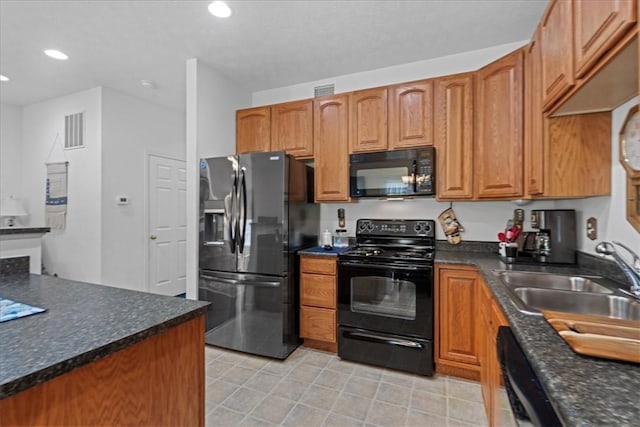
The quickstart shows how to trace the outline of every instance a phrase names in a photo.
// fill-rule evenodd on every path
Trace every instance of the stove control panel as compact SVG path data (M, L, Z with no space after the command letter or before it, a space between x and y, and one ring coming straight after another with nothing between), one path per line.
M359 219L357 222L357 235L382 236L404 236L411 237L415 236L426 237L435 237L435 221L431 220L395 220Z

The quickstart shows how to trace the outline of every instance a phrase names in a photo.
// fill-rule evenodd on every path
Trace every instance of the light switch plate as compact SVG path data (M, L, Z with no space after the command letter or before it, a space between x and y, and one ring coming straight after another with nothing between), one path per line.
M593 217L590 217L587 221L587 236L590 240L594 240L597 239L597 219Z

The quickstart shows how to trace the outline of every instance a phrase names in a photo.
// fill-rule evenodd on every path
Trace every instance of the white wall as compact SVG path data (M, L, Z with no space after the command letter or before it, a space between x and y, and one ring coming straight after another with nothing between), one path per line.
M194 57L186 62L186 133L187 145L186 150L187 172L187 298L197 299L198 244L199 206L198 196L199 186L199 158L221 156L235 153L235 110L250 106L251 98L249 92Z
M22 167L19 175L27 209L30 213L29 226L44 225L46 162L50 152L49 161L68 161L68 206L65 230L53 230L43 236L43 263L50 274L57 273L60 277L96 283L100 282L101 238L101 198L102 174L101 153L102 149L101 132L101 106L102 88L98 87L24 107L22 129ZM85 112L85 148L64 150L64 115ZM59 140L54 147L55 134L59 134Z
M329 84L335 84L335 93L339 93L404 82L476 70L528 43L528 41L521 41L474 51L373 70L364 72L331 77L326 79L279 88L254 92L252 98L252 105L257 106L283 102L299 99L310 98L314 96L314 87Z
M20 173L22 158L21 150L22 138L22 107L5 104L0 104L0 201L11 196L18 198L23 198L22 186L20 177ZM23 225L28 222L28 218L22 218L18 217L16 220L16 225Z
M108 88L103 88L102 95L102 248L101 283L113 286L143 291L147 291L146 260L148 242L145 183L147 172L146 166L148 154L158 154L165 155L181 160L185 160L185 129L184 112L168 109ZM126 195L129 199L129 205L118 205L115 198L120 195Z
M612 160L611 183L611 196L576 200L568 200L559 202L559 207L568 208L573 208L577 209L578 235L578 248L585 252L594 254L596 244L602 241L609 241L614 240L619 241L640 253L640 235L626 219L626 174L619 160L619 134L625 118L630 108L638 103L638 97L612 110ZM595 217L598 221L598 238L592 241L586 237L586 220L591 217Z

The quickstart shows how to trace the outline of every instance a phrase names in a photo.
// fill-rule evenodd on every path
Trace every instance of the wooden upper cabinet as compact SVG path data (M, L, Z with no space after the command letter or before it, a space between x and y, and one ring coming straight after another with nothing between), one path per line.
M389 101L389 148L391 149L419 147L433 145L433 80L428 80L417 82L397 85L389 87L388 91Z
M299 101L289 102L271 106L271 150L275 151L282 150L296 157L313 157L313 99Z
M527 48L525 55L525 104L524 123L525 127L524 140L525 151L524 155L525 165L525 195L538 195L544 192L544 116L542 110L541 67L541 63L539 39L539 32L536 32L533 39Z
M540 24L540 43L542 54L542 85L545 111L549 109L560 97L574 85L573 30L572 0L551 0Z
M387 135L387 87L352 92L349 96L349 147L351 153L386 150L388 148Z
M434 120L437 172L437 189L436 193L439 200L446 199L469 199L473 197L472 180L473 176L473 109L474 77L473 73L467 73L435 80Z
M270 106L240 110L236 111L236 153L239 154L254 152L263 152L270 151L271 118Z
M613 46L628 30L636 20L635 13L635 0L582 0L573 2L574 34L574 55L576 76L580 78L588 72L597 60Z
M319 202L336 201L349 201L349 164L348 141L348 95L339 95L314 100L314 126L315 200Z
M523 77L523 50L520 49L484 67L477 72L475 116L476 140L474 158L474 180L477 198L506 198L521 197L523 193L523 99L524 92Z

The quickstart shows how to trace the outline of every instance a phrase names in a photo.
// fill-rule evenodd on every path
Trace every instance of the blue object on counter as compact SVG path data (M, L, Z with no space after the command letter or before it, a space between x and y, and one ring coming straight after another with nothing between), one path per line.
M328 250L323 247L312 247L314 248L310 248L302 250L299 252L308 253L319 253L334 254L338 254L344 252L350 248L348 247L339 247L341 248L333 247L332 249Z
M3 322L39 313L46 311L46 309L40 308L17 302L8 299L0 298L0 322Z

